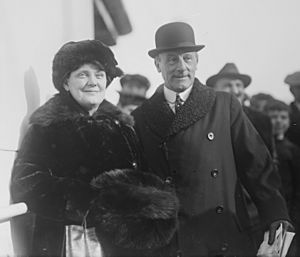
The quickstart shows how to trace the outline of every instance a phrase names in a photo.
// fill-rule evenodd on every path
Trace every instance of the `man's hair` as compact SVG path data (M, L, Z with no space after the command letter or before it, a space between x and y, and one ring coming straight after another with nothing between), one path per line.
M273 96L272 96L269 94L261 93L257 93L259 94L256 94L251 97L251 101L255 102L256 101L265 100L267 101L274 100Z
M153 58L155 59L160 59L160 54L168 52L167 50L166 52L162 52L158 54ZM199 56L198 52L194 52L196 56L196 57L198 61ZM184 53L184 52L183 51L183 53Z
M266 111L264 112L273 111L285 111L289 112L289 106L285 103L279 100L274 99L270 101L269 101L266 105L264 109Z
M138 74L127 74L122 77L121 76L120 82L122 87L127 83L135 82L142 87L146 88L148 90L150 86L150 84L149 80L145 76Z

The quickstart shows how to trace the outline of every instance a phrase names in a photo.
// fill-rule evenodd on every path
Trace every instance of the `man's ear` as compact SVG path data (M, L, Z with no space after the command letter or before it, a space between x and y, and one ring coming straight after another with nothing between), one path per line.
M160 60L159 56L156 56L154 60L155 65L158 72L160 73L161 71L160 65L159 64Z

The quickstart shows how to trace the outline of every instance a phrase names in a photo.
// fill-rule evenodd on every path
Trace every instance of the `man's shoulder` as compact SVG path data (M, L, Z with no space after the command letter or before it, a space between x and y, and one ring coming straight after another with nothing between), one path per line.
M293 151L300 152L300 147L294 143L286 137L283 139L284 146L287 148L291 149Z
M247 106L243 106L243 109L244 111L250 119L256 120L258 122L266 124L270 124L271 126L271 122L269 116L266 114L258 111L252 108Z
M216 91L216 94L215 103L219 105L223 105L225 108L225 105L231 105L232 101L238 103L238 100L233 96L229 93L220 91Z
M146 108L148 107L146 106L150 104L151 106L151 96L150 98L146 100L139 106L134 110L131 113L131 114L134 118L136 121L136 119L142 117L143 115L143 113L145 109Z

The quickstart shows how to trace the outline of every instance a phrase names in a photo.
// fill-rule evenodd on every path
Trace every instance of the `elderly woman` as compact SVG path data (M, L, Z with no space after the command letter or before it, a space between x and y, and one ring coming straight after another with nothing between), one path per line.
M138 169L140 164L139 150L134 131L132 127L133 123L132 117L124 114L116 107L104 99L106 88L114 78L121 75L121 70L117 67L117 63L111 50L99 41L93 40L78 41L64 44L54 58L52 76L55 88L60 92L42 106L31 116L29 130L24 138L13 167L11 182L11 197L13 202L25 202L28 206L30 212L23 217L16 218L12 224L12 235L17 256L66 256L66 229L73 225L82 225L84 221L87 227L98 227L97 234L103 238L103 244L104 254L109 251L109 256L120 256L123 248L128 252L128 248L137 248L142 252L144 247L149 248L157 247L152 239L143 241L143 245L137 245L126 238L129 234L123 233L123 238L116 238L116 224L129 222L126 231L131 229L130 222L135 220L137 213L146 206L144 202L140 204L133 214L125 204L128 199L132 200L131 205L136 207L138 195L148 198L144 190L139 191L141 185L162 193L159 197L163 196L162 209L167 202L168 213L164 213L163 219L169 222L168 228L172 235L176 224L175 220L177 201L172 195L165 191L164 186L154 177L146 176L150 183L145 183L145 176L138 175L133 171ZM127 194L134 188L127 184L134 182L136 190L134 195ZM113 182L121 180L122 189ZM117 218L112 216L121 211ZM105 171L116 170L109 173ZM115 247L119 252L114 251ZM131 174L133 179L129 179Z

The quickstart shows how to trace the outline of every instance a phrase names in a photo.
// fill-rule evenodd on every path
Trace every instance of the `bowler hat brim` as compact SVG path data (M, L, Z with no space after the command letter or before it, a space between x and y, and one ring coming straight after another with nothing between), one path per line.
M206 84L207 86L212 87L216 84L217 80L224 78L236 79L240 79L244 84L245 89L251 82L251 77L245 74L239 74L227 73L223 73L221 74L217 74L212 76L207 79Z
M204 45L195 45L191 46L183 46L169 47L165 47L153 49L148 51L148 55L153 58L154 58L160 53L165 52L178 50L182 50L188 52L197 52L204 48L206 46Z

